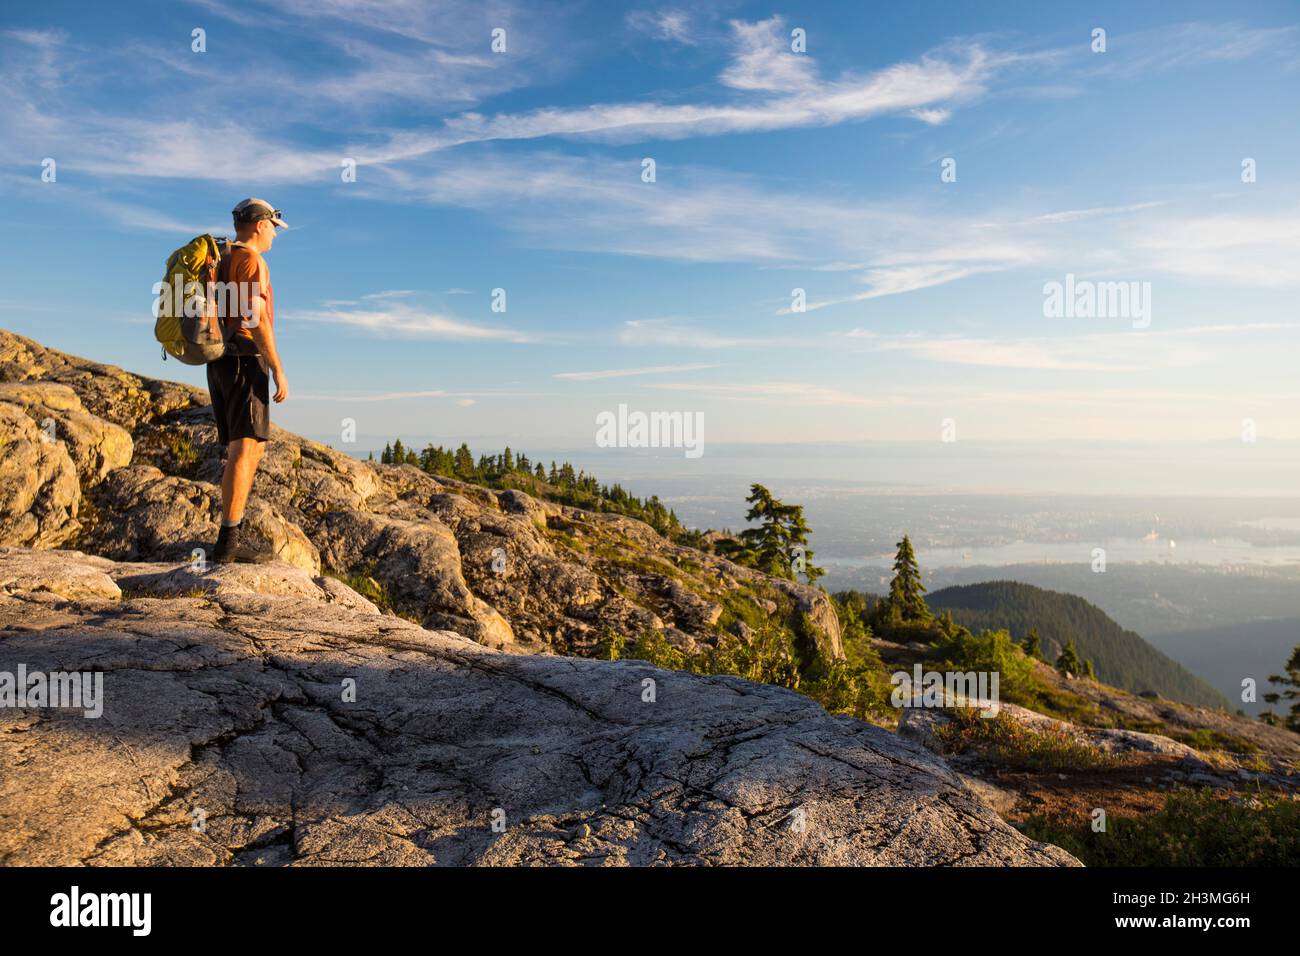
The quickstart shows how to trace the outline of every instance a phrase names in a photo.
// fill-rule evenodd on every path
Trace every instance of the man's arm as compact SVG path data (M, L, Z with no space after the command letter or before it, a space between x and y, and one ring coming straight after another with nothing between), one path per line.
M266 360L275 379L276 390L273 396L273 402L282 403L288 396L287 380L277 350L273 331L269 323L260 322L263 300L258 297L253 300L252 308L254 315L248 327L260 354Z
M288 396L287 381L276 345L273 331L270 324L261 321L266 302L260 292L259 283L263 265L259 261L257 270L253 275L259 280L253 282L252 288L260 293L251 295L248 304L249 314L242 323L251 335L260 355L265 359L275 379L276 391L273 396L273 402L282 403Z

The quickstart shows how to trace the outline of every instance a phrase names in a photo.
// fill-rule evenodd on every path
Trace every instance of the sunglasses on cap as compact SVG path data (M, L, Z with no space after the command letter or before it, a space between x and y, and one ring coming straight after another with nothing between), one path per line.
M254 222L275 219L283 220L283 211L278 208L273 210L265 211L261 210L247 214L239 215L239 221L244 222Z

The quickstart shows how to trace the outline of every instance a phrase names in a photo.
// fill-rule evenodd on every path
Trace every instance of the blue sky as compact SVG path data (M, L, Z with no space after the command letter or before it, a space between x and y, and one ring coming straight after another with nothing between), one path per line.
M229 209L249 194L273 201L291 223L270 254L280 344L293 394L275 420L328 442L348 416L366 441L387 436L546 448L591 446L596 413L617 407L703 412L707 443L939 439L942 419L954 419L959 439L1144 440L1235 439L1249 417L1263 439L1300 439L1296 296L1300 282L1300 14L1294 3L1000 3L866 4L391 3L291 0L237 3L133 3L131 16L105 4L8 5L0 16L0 187L5 192L0 324L54 346L144 373L202 384L202 370L161 362L151 334L150 293L169 251L201 231L229 232ZM1045 317L1044 282L1078 280L1150 283L1150 320ZM41 182L44 158L57 161L57 182ZM791 52L793 29L806 30L806 53ZM206 53L191 51L193 29L206 30ZM807 312L791 311L794 288L806 290ZM493 288L506 290L506 312L492 312ZM493 29L505 29L506 52L491 51ZM946 158L956 160L956 182L940 181ZM1091 50L1096 27L1106 29L1106 52ZM655 160L656 182L642 182L643 159ZM1242 183L1245 158L1255 160L1256 182ZM339 175L347 158L357 162L355 183Z

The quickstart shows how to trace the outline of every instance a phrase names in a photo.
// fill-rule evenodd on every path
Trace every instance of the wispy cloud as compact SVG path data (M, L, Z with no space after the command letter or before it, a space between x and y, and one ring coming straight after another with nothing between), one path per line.
M903 62L872 73L821 77L811 54L792 54L782 20L775 18L757 23L733 22L732 55L719 80L736 95L718 102L674 103L639 101L546 108L488 115L475 111L448 116L433 132L349 133L341 146L328 150L286 142L281 123L268 120L255 130L258 114L252 110L238 123L214 118L158 120L142 118L140 109L116 113L77 105L70 97L55 114L28 83L15 85L0 112L0 125L19 154L30 148L32 124L40 124L43 145L60 149L80 168L100 174L226 181L237 177L269 183L308 180L336 170L342 155L370 165L397 164L475 142L562 137L624 142L832 125L889 114L916 115L926 123L937 122L955 104L980 96L995 73L1020 61L1019 55L991 52L976 44L951 44L911 62ZM492 58L486 49L486 28L476 44L484 52L454 55L441 47L410 54L360 34L326 35L348 60L366 64L337 77L313 75L309 83L288 76L266 85L269 91L285 90L300 107L325 98L331 104L309 116L323 126L344 107L412 96L436 87L442 100L476 100L494 91L490 85L446 89L446 73L491 72L503 61L518 65L521 57ZM448 49L466 28L451 12L425 27L406 28L408 8L390 12L375 4L330 4L320 13L379 34L395 32L413 42L433 44L443 22L456 23ZM190 60L174 72L204 86L217 61ZM211 163L209 146L213 141L241 159L239 164ZM269 4L283 18L293 19L304 12L301 3ZM466 15L478 30L484 26L482 14ZM219 16L227 4L207 7Z
M1072 335L996 338L920 334L885 336L858 327L845 334L870 351L903 352L920 359L948 364L984 366L1012 369L1128 373L1193 366L1206 363L1215 357L1222 348L1207 339L1300 329L1300 323L1243 323L1193 326L1163 331L1127 331Z
M686 45L696 45L699 41L691 28L691 14L687 11L675 8L664 8L656 10L642 10L630 11L624 19L629 29L661 41L669 41Z
M295 322L323 323L340 325L381 337L423 338L452 341L501 341L513 343L535 342L535 337L513 329L480 325L455 317L423 309L416 305L398 301L382 306L372 306L339 304L314 310L294 311L290 317Z
M582 381L629 377L720 368L718 363L697 363L695 364L651 366L649 367L555 373L552 377L559 379Z
M619 335L619 342L627 346L715 349L790 347L808 347L811 343L807 338L759 336L750 334L728 335L676 318L625 320Z

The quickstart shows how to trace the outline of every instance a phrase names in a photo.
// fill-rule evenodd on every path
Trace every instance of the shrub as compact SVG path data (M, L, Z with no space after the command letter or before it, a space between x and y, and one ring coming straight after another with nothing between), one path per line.
M642 660L661 668L678 670L685 669L687 661L686 654L674 646L660 630L649 630L641 633L623 655L627 658Z
M896 712L890 703L892 685L883 667L840 660L835 660L822 664L800 690L822 705L828 713L849 715L865 721L873 716L896 716Z
M945 669L961 671L982 671L999 674L999 699L1026 705L1032 704L1037 695L1038 685L1033 675L1033 666L1031 661L1005 630L990 631L986 630L976 635L962 628L939 640L934 646L936 655L942 662Z
M393 611L391 600L386 585L373 577L377 566L372 562L366 565L355 574L347 575L325 572L347 584L350 588L376 605L380 611L387 613ZM409 617L417 623L421 622Z
M593 655L597 660L618 661L626 648L627 641L626 637L606 624L599 629L599 635Z
M1002 713L990 718L981 717L975 708L951 708L946 711L951 720L934 728L935 737L946 754L963 753L974 748L985 759L1005 768L1044 772L1107 769L1120 765L1122 760L1078 739L1060 727L1042 730L1031 729Z

